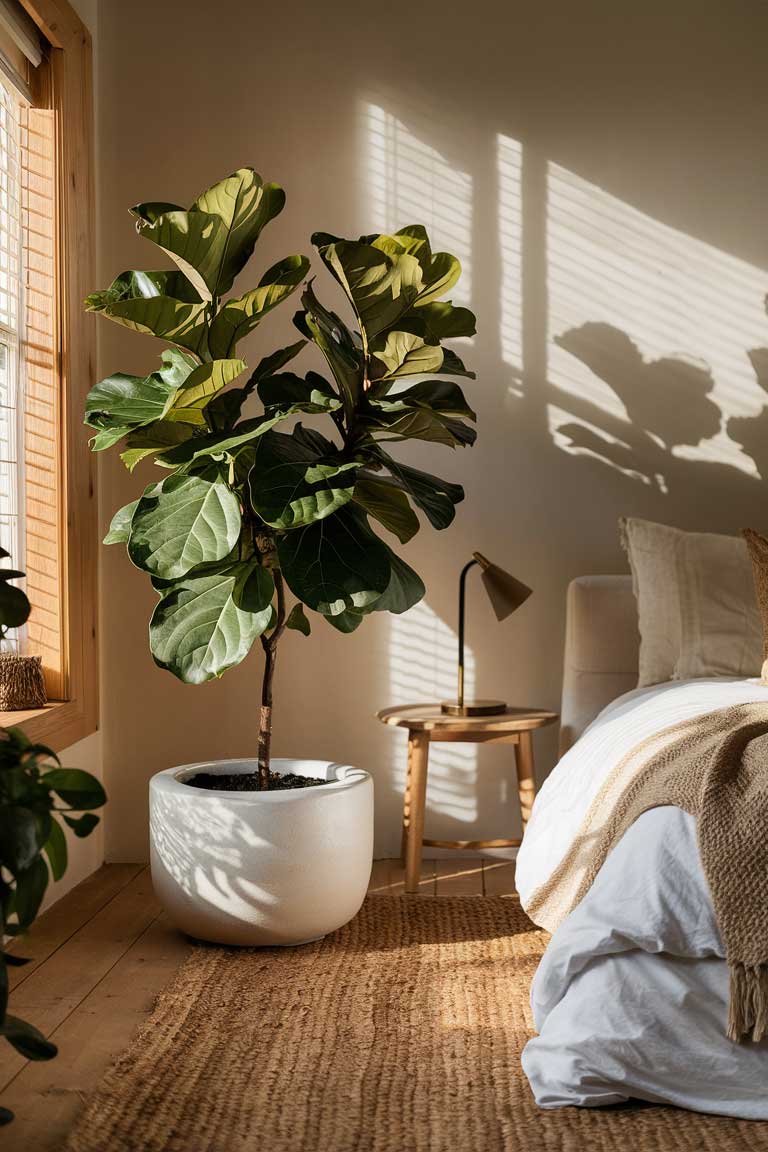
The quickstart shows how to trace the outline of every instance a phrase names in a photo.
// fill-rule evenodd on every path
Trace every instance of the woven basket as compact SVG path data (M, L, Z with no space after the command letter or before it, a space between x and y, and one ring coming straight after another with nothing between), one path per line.
M41 707L46 704L47 700L42 668L42 658L38 656L24 656L13 653L0 653L0 712L15 711Z

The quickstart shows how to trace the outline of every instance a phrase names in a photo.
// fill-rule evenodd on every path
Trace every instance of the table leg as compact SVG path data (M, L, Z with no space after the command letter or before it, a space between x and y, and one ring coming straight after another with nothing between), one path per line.
M403 799L403 808L400 861L404 868L406 861L406 851L408 832L412 816L412 771L413 745L409 735L407 758L407 768Z
M526 731L520 733L515 749L515 753L521 818L524 832L530 816L536 792L532 732Z
M426 790L428 770L429 733L415 731L409 733L409 764L410 790L409 814L406 832L405 859L405 892L410 893L417 893L419 885L423 834L424 830Z

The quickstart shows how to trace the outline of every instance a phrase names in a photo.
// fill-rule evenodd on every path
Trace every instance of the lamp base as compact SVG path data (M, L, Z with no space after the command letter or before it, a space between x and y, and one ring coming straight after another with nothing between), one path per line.
M507 707L506 703L498 700L472 700L461 705L454 701L445 701L441 703L441 710L444 714L458 717L477 716L486 716L502 714L506 711Z

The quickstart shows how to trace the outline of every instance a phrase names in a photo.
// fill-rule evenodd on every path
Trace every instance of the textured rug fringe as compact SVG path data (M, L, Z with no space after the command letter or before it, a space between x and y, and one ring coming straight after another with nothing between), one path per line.
M768 1035L768 963L752 966L748 966L741 963L731 963L729 966L730 978L728 1030L728 1038L736 1042L745 1038L758 1042Z

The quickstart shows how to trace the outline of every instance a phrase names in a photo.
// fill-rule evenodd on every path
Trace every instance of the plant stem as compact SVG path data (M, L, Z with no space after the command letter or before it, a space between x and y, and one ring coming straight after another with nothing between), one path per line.
M286 617L285 604L285 593L282 575L278 569L274 569L273 574L277 599L277 618L275 627L269 637L262 636L261 641L265 654L265 664L263 676L258 741L258 764L259 790L269 790L271 740L272 726L272 689L278 642L284 630Z

